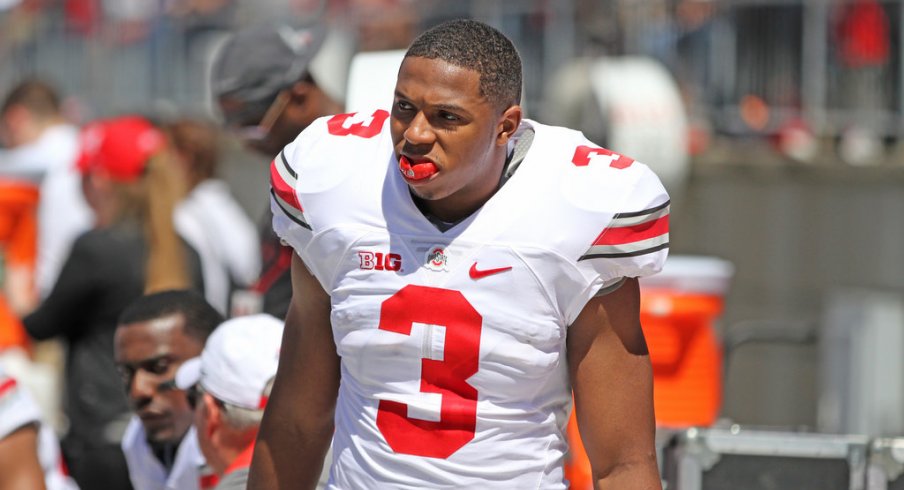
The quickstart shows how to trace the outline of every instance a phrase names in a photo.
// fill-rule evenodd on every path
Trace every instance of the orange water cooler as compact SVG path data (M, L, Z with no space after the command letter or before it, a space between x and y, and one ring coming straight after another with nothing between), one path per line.
M670 257L660 273L641 280L641 321L650 353L654 377L654 402L657 426L675 428L712 425L716 420L721 408L723 356L721 340L714 325L723 311L724 299L735 269L730 262L713 257L676 255ZM580 490L592 488L589 469L573 416L568 427L568 436L572 451L565 469L572 489Z
M724 299L734 272L731 263L717 258L696 256L672 256L661 273L641 280L641 321L650 352L654 375L654 397L657 425L667 427L709 426L716 421L721 407L723 358L722 343L714 324L723 311Z

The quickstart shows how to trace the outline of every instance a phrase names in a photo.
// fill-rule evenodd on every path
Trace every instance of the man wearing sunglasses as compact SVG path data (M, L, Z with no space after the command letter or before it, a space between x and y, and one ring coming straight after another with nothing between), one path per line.
M199 444L208 464L220 478L216 490L245 489L254 443L277 368L283 328L283 322L266 313L233 318L220 325L208 340L200 356L183 363L176 375L176 386L186 392L188 402L194 409L194 422Z
M119 319L114 340L115 360L134 414L124 435L122 446L128 466L130 479L135 490L192 489L206 488L202 483L205 462L192 427L192 410L186 400L184 392L175 387L176 370L186 361L200 354L209 335L224 319L199 293L186 290L170 290L143 296L126 308Z
M344 64L336 62L341 51L321 26L298 28L285 25L264 25L242 30L233 35L215 55L210 78L211 91L226 127L248 147L269 159L273 158L304 129L317 118L341 112L343 96L339 88L344 77ZM260 310L284 319L291 296L291 285L288 272L291 259L291 250L281 245L271 226L271 215L268 208L261 222L262 273L250 291L242 291L242 303L260 301L258 306L242 306L241 314ZM233 298L233 311L239 300Z

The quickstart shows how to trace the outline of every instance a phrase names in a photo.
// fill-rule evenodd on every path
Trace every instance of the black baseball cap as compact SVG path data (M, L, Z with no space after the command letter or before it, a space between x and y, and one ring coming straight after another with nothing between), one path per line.
M212 66L210 84L212 94L215 99L227 97L241 103L245 108L238 114L224 114L227 124L240 122L253 116L262 116L279 92L310 74L311 63L322 47L327 34L326 29L318 25L300 27L283 24L256 26L241 30L232 35L216 53Z

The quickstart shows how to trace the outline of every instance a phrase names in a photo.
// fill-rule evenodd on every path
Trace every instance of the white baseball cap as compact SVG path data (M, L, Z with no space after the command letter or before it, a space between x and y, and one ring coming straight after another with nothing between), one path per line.
M276 374L283 328L283 322L268 314L257 314L230 319L218 326L209 337L200 356L186 361L179 368L176 375L176 386L184 390L198 384L216 398L231 405L253 410L263 409L267 400L264 391L268 383Z

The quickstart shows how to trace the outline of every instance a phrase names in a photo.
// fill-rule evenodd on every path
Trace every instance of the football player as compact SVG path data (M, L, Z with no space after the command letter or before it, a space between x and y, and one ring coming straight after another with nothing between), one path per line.
M503 34L480 22L456 19L425 32L410 45L399 71L392 108L321 118L276 157L270 170L275 231L295 250L292 267L294 294L288 315L278 374L256 448L249 489L312 488L320 471L317 465L333 437L333 461L328 488L399 488L564 489L565 424L574 398L578 422L598 488L648 489L661 487L655 457L651 367L639 319L638 278L659 271L667 255L669 199L658 178L645 165L595 145L578 132L525 119L521 107L522 67L517 50Z

